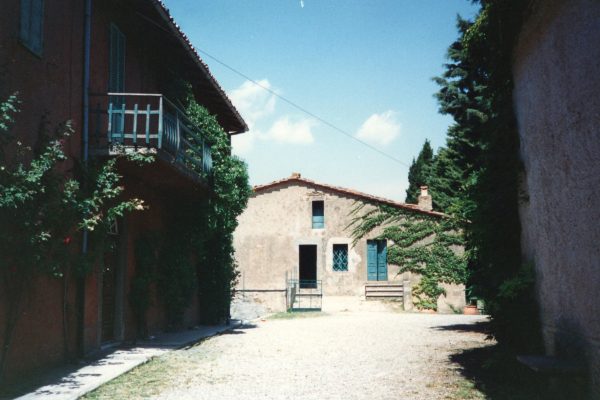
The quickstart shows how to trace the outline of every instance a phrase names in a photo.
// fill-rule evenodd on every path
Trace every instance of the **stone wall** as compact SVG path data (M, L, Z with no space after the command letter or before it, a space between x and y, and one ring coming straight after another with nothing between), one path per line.
M298 278L299 245L310 244L317 246L317 279L322 280L324 299L328 296L364 296L364 286L367 281L367 239L376 237L379 232L372 232L369 237L352 244L351 231L348 227L351 220L350 211L360 202L358 198L334 191L321 188L316 189L307 184L298 182L288 182L259 192L251 198L247 208L239 218L239 225L234 235L235 255L241 275L237 290L255 291L246 293L259 301L268 311L284 311L285 296L263 291L277 289L284 290L286 286L286 279ZM439 302L441 312L452 312L448 303L459 309L464 305L464 287L460 285L453 285L448 292L448 298L442 297ZM348 271L333 271L333 244L348 244ZM312 204L314 200L324 200L325 229L312 229ZM399 267L388 264L388 280L400 282L418 282L419 277L409 273L398 274Z
M522 33L514 57L513 69L515 81L514 100L521 142L521 153L525 171L521 209L522 241L525 257L536 266L544 338L548 353L578 360L585 360L588 365L594 393L592 398L600 398L600 248L600 85L600 2L593 0L573 0L569 1L536 1Z

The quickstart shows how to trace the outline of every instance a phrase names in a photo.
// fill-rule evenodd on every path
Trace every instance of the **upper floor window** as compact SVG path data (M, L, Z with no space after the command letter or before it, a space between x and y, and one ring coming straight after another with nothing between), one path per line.
M20 19L20 28L19 37L22 43L30 50L38 56L42 56L43 44L43 22L44 4L43 0L21 0Z
M333 271L348 271L348 244L333 244Z
M312 229L319 229L324 228L324 201L312 201Z

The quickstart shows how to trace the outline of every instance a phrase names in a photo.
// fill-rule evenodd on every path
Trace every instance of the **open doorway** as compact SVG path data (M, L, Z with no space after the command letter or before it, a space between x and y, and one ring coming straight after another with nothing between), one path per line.
M300 288L316 288L317 282L317 245L299 245L299 272Z

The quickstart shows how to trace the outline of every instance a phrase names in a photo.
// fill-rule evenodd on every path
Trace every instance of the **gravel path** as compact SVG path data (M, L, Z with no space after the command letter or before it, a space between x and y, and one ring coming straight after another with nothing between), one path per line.
M180 373L168 389L155 398L175 400L188 399L381 399L452 399L460 378L455 366L449 360L449 355L465 349L489 345L483 334L469 331L463 327L485 319L478 316L417 314L386 312L341 312L335 314L301 318L260 320L256 325L214 338L190 349L179 351L177 357L187 359L185 373Z

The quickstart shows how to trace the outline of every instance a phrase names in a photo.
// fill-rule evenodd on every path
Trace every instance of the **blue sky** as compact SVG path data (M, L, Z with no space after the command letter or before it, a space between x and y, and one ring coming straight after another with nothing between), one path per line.
M442 73L447 48L457 36L455 25L457 14L471 19L478 9L466 0L247 0L166 0L167 7L197 49L204 51L256 81L350 134L408 164L417 154L427 137L435 148L444 145L446 129L451 122L449 117L438 114L434 95L438 88L430 79ZM408 168L375 152L338 132L229 70L207 56L201 55L251 128L249 132L233 138L234 152L248 162L251 184L261 184L289 176L293 172L299 172L307 178L401 201L405 198Z

